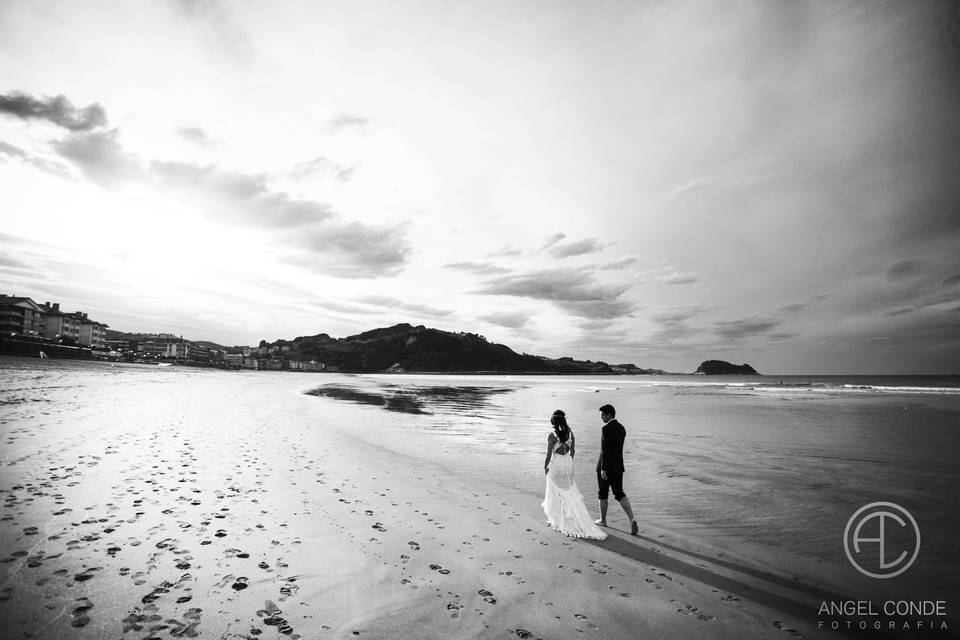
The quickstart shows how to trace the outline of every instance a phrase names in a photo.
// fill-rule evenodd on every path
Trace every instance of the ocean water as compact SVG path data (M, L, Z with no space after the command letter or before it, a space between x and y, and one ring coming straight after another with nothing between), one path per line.
M639 520L659 539L672 540L685 549L709 549L808 581L851 597L959 599L960 589L960 379L953 377L832 376L752 377L660 376L615 377L382 375L319 380L311 392L326 405L346 403L364 407L373 422L399 424L411 432L444 434L446 454L465 464L503 474L502 463L491 452L514 457L531 472L510 478L532 493L540 491L539 476L552 410L563 409L578 441L578 485L592 502L600 432L599 406L613 403L628 433L625 449L625 488ZM914 516L922 533L922 551L909 571L895 580L876 581L852 569L841 544L846 522L861 506L878 501L900 504ZM614 519L620 512L611 504Z
M505 483L522 496L533 497L542 492L544 456L551 412L563 408L577 439L577 482L594 510L595 467L600 435L599 405L612 403L627 430L625 487L648 539L684 549L724 553L745 563L777 571L849 596L950 599L960 592L960 380L952 377L908 377L500 376L315 374L272 372L230 372L185 368L4 358L0 360L0 435L4 444L0 480L5 491L18 482L22 462L38 455L36 435L56 425L63 450L86 434L70 432L70 424L137 430L142 398L160 393L171 403L151 405L150 419L162 426L162 412L190 413L175 400L187 388L256 390L264 386L306 395L307 419L335 421L374 443L387 432L403 453ZM858 574L845 558L842 543L844 525L857 508L875 501L891 501L909 510L922 532L922 548L913 567L895 580L875 581ZM611 504L611 525L623 527L617 507Z

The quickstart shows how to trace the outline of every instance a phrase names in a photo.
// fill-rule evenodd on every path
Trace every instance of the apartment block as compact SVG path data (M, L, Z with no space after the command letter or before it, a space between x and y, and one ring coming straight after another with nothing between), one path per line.
M18 334L30 336L43 336L43 308L30 298L0 294L0 332L7 334Z

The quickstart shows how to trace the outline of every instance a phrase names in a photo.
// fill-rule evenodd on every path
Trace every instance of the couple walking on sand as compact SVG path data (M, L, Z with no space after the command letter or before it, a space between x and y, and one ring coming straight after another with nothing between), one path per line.
M601 449L596 468L601 519L593 520L588 511L574 479L575 436L566 421L565 414L562 410L555 410L550 420L553 430L548 437L546 458L544 465L546 476L545 498L542 504L550 526L560 532L572 537L602 540L608 536L600 527L606 526L609 494L611 490L630 520L631 534L637 535L638 526L633 514L631 505L622 487L624 469L623 456L623 445L626 433L624 428L616 419L615 407L607 404L599 408L602 422Z

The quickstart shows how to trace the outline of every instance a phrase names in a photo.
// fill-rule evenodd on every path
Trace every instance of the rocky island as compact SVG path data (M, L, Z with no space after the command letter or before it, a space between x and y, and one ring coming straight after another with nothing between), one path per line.
M753 367L748 364L736 365L725 361L715 360L709 360L701 363L697 370L693 373L707 375L760 375Z

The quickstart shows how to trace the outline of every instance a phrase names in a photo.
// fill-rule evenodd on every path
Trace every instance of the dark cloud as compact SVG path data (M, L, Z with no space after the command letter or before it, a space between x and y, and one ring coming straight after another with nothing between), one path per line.
M361 129L365 128L370 124L371 120L363 116L357 114L341 113L326 121L328 126L332 131L339 131L356 128Z
M629 285L605 285L597 283L589 271L578 269L552 269L504 276L488 280L477 293L488 295L505 295L551 301L561 308L578 316L592 318L611 318L629 314L634 310L634 304L619 299L629 289Z
M87 179L107 189L119 188L123 184L144 178L144 171L139 159L125 150L118 141L118 129L93 132L72 135L62 141L55 142L54 147L60 155L72 161Z
M690 305L681 307L674 307L658 310L651 314L651 318L659 327L649 338L650 344L665 343L673 343L680 340L684 340L703 331L700 327L691 325L692 320L702 316L707 309L701 305Z
M331 221L303 230L297 230L296 235L291 238L291 244L305 248L304 252L288 258L288 262L302 266L324 275L343 278L372 278L396 275L403 269L412 250L407 242L404 226L373 226L358 222L346 223Z
M636 256L626 256L621 258L605 263L596 266L597 269L604 270L618 270L637 264L640 259Z
M651 314L651 318L655 321L661 324L670 324L686 322L696 317L703 315L707 308L700 305L690 305L681 307L673 307L659 310Z
M773 332L768 335L769 340L773 343L779 343L788 341L799 336L803 332L797 331L783 331L779 332Z
M541 248L541 250L546 250L563 240L567 237L565 233L559 232L549 238L544 244Z
M945 306L960 305L960 297L954 293L941 291L937 287L930 290L917 289L909 291L912 295L904 296L899 306L884 311L883 315L892 317L923 310L942 310Z
M549 253L554 256L561 258L587 254L597 252L603 249L604 245L597 240L592 238L588 238L574 242L556 244L549 248Z
M949 313L912 317L898 326L887 326L883 335L872 337L873 342L877 347L892 351L891 356L896 358L901 371L908 367L918 372L941 371L954 371L957 360L960 356L960 335L957 331L958 310ZM906 362L911 363L905 367Z
M674 271L674 272L662 274L656 278L656 282L663 284L674 285L682 285L695 284L699 282L700 278L697 274Z
M200 207L209 215L225 221L288 232L283 238L287 247L296 252L288 261L327 275L351 278L392 276L402 270L411 251L402 226L376 227L357 222L342 222L327 203L293 198L285 193L271 189L267 174L254 174L182 162L152 162L145 171L139 159L125 151L119 143L115 130L75 134L55 145L60 154L73 161L90 180L110 189L132 180L152 180L155 185Z
M454 270L463 271L480 275L491 275L495 274L510 273L509 269L495 265L491 263L461 262L456 263L450 263L443 265L446 268Z
M629 316L636 310L636 306L632 303L624 300L608 299L588 302L572 300L554 301L557 306L571 314L581 317L590 318L613 319Z
M713 328L714 332L719 336L732 340L736 340L766 335L781 324L779 320L751 318L753 319L742 319L730 321L721 321L714 323Z
M890 282L907 278L914 276L923 274L926 266L925 262L918 260L901 260L889 266L886 273L886 279Z
M328 204L312 201L294 199L284 193L273 191L268 187L266 175L223 170L211 165L203 166L180 162L155 162L150 165L150 172L164 188L175 190L189 199L196 199L212 208L208 210L219 217L268 228L290 228L329 219L335 215L332 209Z
M530 319L526 314L518 312L499 312L480 317L480 319L496 325L508 328L517 329L524 327L528 323Z
M520 250L508 245L499 250L493 252L489 254L488 253L489 257L517 257L522 255L524 253Z
M426 305L410 302L388 296L376 295L358 298L357 302L382 308L396 309L412 313L417 315L433 317L446 317L452 315L452 311L437 308Z
M2 141L0 141L0 153L14 157L23 158L27 158L27 153L23 149Z
M177 134L182 138L201 147L208 148L216 146L215 142L209 137L205 130L199 127L183 127L178 129L177 130Z
M614 324L615 320L611 319L592 319L577 323L578 328L584 331L589 332L601 331L607 329Z
M5 113L25 120L30 119L44 120L74 132L85 131L98 127L106 126L107 120L103 107L96 103L91 104L81 109L75 108L65 96L59 95L52 98L37 98L25 93L13 92L5 95L0 95L0 113Z
M52 162L13 145L0 141L0 155L4 155L17 161L28 164L52 175L59 178L71 179L71 176L67 167L63 165Z
M38 275L36 266L32 264L7 255L0 254L0 273L4 273L14 277L30 276L34 276Z
M597 285L589 272L575 269L552 269L511 275L489 280L478 293L494 295L506 295L553 301L580 301L589 302L615 299L628 289L626 285Z
M356 168L353 166L345 166L338 163L325 157L320 156L309 161L299 163L293 167L289 174L292 178L296 179L313 178L319 176L329 176L341 183L346 183L351 177Z
M884 315L890 317L894 317L911 313L919 308L915 305L904 306L895 308L884 312Z

